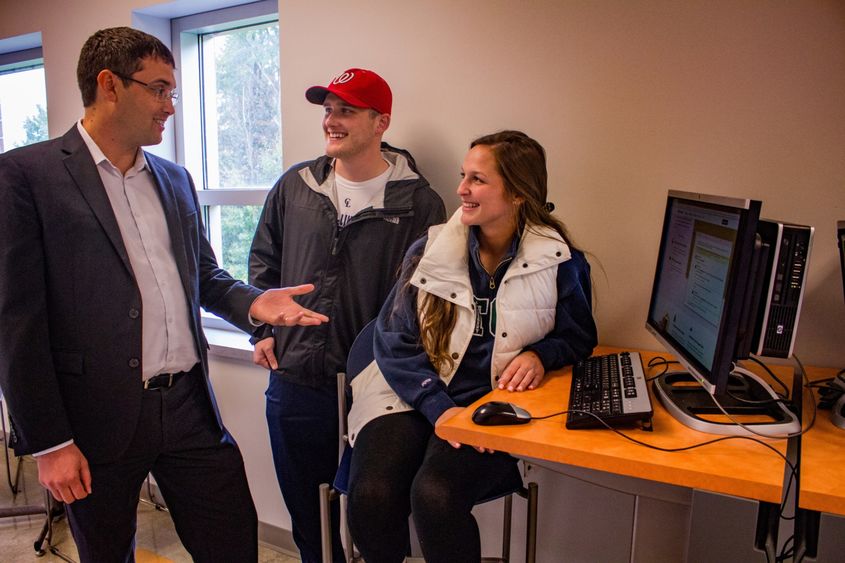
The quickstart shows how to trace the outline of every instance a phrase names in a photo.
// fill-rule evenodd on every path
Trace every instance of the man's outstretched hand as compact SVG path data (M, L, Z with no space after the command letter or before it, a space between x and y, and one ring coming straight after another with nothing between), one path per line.
M312 326L321 324L329 321L329 317L305 308L294 301L293 296L309 293L314 290L314 284L304 284L298 286L267 290L252 303L249 313L252 319L276 326Z

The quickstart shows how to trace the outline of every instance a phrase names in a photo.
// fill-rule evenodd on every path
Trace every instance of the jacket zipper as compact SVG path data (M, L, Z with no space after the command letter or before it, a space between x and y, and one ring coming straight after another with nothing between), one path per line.
M378 218L385 219L395 217L397 218L413 216L412 206L401 208L393 208L386 212L382 209L365 211L355 215L342 229L335 226L335 234L333 238L331 249L331 255L336 256L339 252L341 244L341 235L343 231L353 224L365 220Z

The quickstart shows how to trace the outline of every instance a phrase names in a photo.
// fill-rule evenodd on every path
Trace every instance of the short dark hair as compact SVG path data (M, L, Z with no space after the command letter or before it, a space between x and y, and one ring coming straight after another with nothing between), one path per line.
M86 40L80 53L77 69L77 79L84 107L88 107L96 101L97 77L102 70L107 69L119 75L130 76L140 70L143 59L150 57L158 59L175 67L175 62L171 51L156 37L128 27L116 27L99 30ZM123 80L127 86L129 81Z

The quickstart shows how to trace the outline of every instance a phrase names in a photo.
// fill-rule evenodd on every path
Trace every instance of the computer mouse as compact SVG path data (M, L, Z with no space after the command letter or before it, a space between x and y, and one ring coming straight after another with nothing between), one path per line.
M831 420L834 425L844 430L845 430L845 394L843 394L836 402L831 409Z
M509 402L497 401L492 401L480 405L474 412L472 416L472 421L479 425L504 425L523 424L530 421L532 417L527 411Z

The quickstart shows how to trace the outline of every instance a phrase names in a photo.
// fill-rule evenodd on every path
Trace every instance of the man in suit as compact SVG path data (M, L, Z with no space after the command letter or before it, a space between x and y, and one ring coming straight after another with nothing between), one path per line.
M35 454L41 483L67 505L70 525L83 562L133 561L136 508L143 479L152 472L170 509L179 536L196 561L257 561L257 521L239 449L221 423L208 377L207 343L201 329L200 306L250 333L263 322L278 325L318 325L328 318L299 306L292 297L313 290L310 285L263 292L236 280L219 267L202 230L200 211L191 177L184 168L144 152L140 147L159 143L176 99L173 56L155 37L129 28L111 28L94 33L82 47L77 72L85 114L63 137L0 155L0 324L0 384L9 404L14 430L11 442L19 454Z

